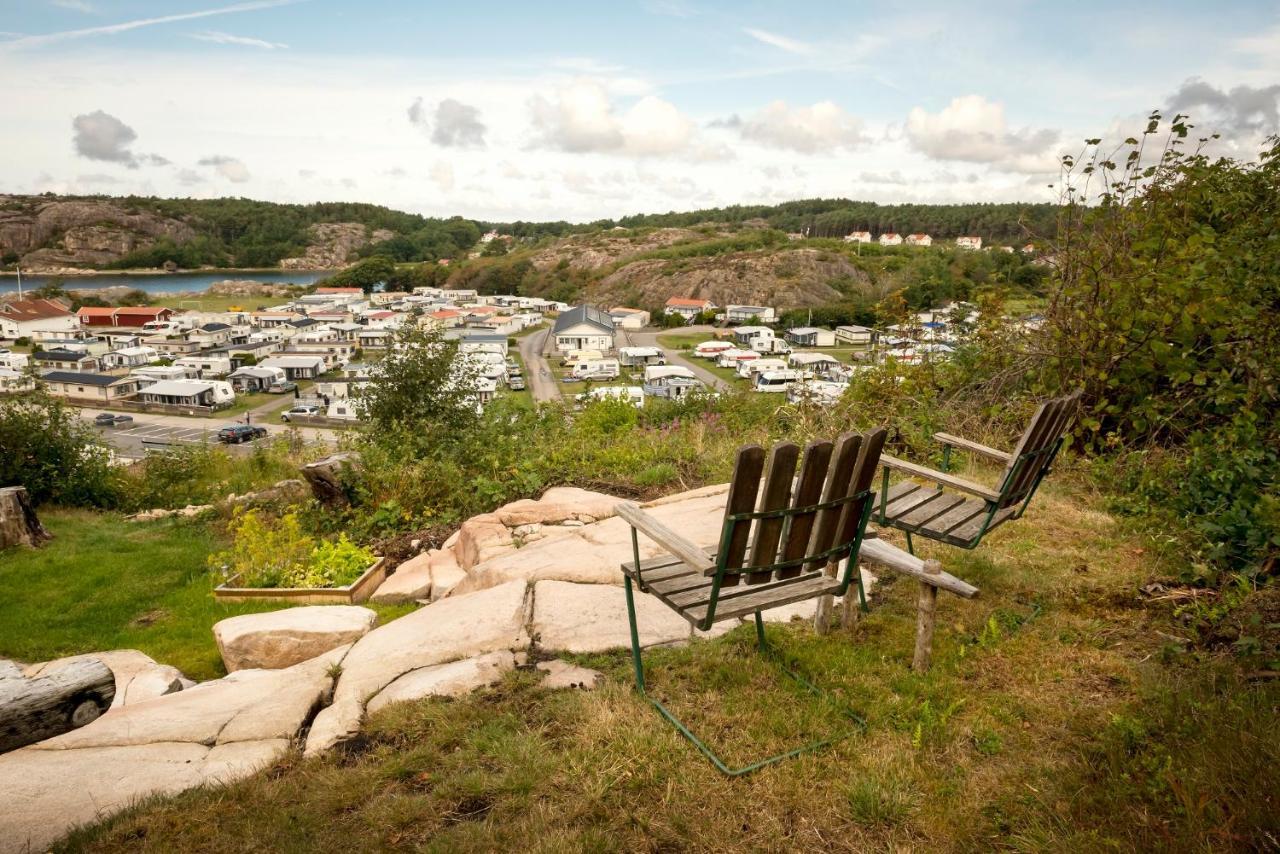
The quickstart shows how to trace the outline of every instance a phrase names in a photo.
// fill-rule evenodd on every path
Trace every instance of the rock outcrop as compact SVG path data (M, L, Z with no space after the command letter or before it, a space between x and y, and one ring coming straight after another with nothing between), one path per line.
M275 611L240 615L222 620L213 626L213 633L227 671L231 673L248 669L282 669L317 657L331 650L354 642L368 633L377 622L377 614L368 608L344 605L291 607Z
M531 260L536 269L545 270L553 269L565 262L570 269L585 270L595 270L616 263L629 257L682 242L705 239L705 235L693 230L678 228L661 228L637 235L607 232L566 237L532 255Z
M49 200L38 197L0 196L0 255L15 254L20 256L25 267L33 272L51 272L64 267L101 267L118 260L131 252L151 246L162 237L181 243L194 238L196 231L185 222L158 214L128 207L110 200L86 199Z
M364 224L350 222L338 223L323 223L312 225L309 230L311 242L303 256L281 259L280 265L282 269L316 270L341 268L354 260L356 251L369 243L378 242L389 239L394 236L393 232L383 229L370 231Z

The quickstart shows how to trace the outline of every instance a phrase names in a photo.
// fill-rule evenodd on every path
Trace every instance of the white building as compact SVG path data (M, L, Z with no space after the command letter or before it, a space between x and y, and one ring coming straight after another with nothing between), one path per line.
M932 239L928 234L916 233L907 236L905 240L906 245L912 246L927 247L932 245Z
M893 246L902 245L903 239L899 234L892 232L881 234L878 241L880 246Z
M136 347L126 347L104 354L102 360L104 369L129 368L134 368L148 365L158 360L158 353L154 348L143 346Z
M640 309L625 307L614 307L608 312L617 328L636 330L641 329L648 325L650 321L650 313Z
M868 244L872 242L872 236L870 231L856 231L847 235L843 238L846 243L864 243Z
M854 325L836 326L834 337L839 343L862 349L869 349L874 346L877 336L876 331L866 327Z
M61 301L42 299L22 300L3 297L0 301L0 338L16 339L32 337L37 330L61 331L69 332L80 329L80 321L76 314L71 313Z
M979 236L963 236L956 238L956 247L971 250L978 250L982 249L982 238Z
M730 323L748 323L753 324L772 323L776 322L776 313L774 307L747 305L726 305L725 310L725 319Z
M671 297L665 302L664 313L678 315L684 318L686 322L691 323L698 315L715 309L716 305L709 300L689 298Z
M613 350L615 327L613 321L607 313L595 308L583 305L573 308L557 317L552 332L557 350L562 351L590 349L604 351Z
M815 327L799 327L786 331L785 339L796 346L821 347L831 347L835 345L835 333L827 329Z

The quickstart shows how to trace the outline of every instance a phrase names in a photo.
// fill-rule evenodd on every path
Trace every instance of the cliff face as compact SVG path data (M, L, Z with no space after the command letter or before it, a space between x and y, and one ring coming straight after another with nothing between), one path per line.
M339 269L354 260L356 251L369 243L390 239L395 233L384 229L370 231L364 224L347 222L343 223L323 223L312 225L308 231L312 243L301 257L280 259L281 269Z
M0 256L17 255L27 267L34 271L62 267L96 267L115 261L131 252L151 245L163 236L180 243L195 237L195 231L185 222L146 212L130 212L111 202L102 200L51 200L0 197Z
M556 268L563 262L567 262L569 269L592 270L607 266L644 252L665 247L680 242L695 239L705 239L704 235L688 229L664 228L637 237L616 235L610 232L565 238L535 253L530 259L536 269L547 270Z
M814 249L765 250L677 260L639 260L622 266L600 282L601 302L660 305L673 296L709 299L718 305L735 304L760 304L782 309L820 305L840 300L843 293L833 285L838 282L846 292L851 289L870 292L872 286L864 272L839 255Z

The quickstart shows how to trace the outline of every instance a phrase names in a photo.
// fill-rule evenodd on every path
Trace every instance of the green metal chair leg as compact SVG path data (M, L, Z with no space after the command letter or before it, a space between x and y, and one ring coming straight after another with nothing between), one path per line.
M910 531L905 532L908 551L910 554L915 555L914 550L912 537Z
M729 776L743 776L767 766L790 758L827 747L860 731L865 727L865 721L855 712L812 684L803 676L787 667L767 643L762 617L759 611L754 614L758 648L762 654L780 664L784 672L812 693L816 694L842 714L855 722L856 727L827 739L811 743L738 768L731 768L709 747L684 725L682 721L659 701L647 694L644 679L642 655L640 647L632 583L630 577L625 577L625 589L632 648L632 655L637 689L678 732L688 740L721 772Z

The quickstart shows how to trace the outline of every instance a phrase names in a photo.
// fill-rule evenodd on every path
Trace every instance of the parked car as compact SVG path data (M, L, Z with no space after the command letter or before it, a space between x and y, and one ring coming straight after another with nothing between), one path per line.
M131 415L110 413L100 413L94 420L95 425L102 426L114 426L118 424L132 423L134 419Z
M513 375L508 380L509 387L515 391L520 391L525 390L526 386L524 379L518 375Z
M618 378L618 372L615 368L614 370L600 369L582 374L574 378L575 380L590 381L610 381Z
M266 390L269 394L281 394L293 391L297 389L297 383L292 381L272 383Z
M283 421L288 422L295 417L315 417L322 414L320 407L313 405L297 405L280 414Z
M226 426L220 429L217 434L217 440L226 444L238 444L267 436L268 431L261 426L236 424Z

